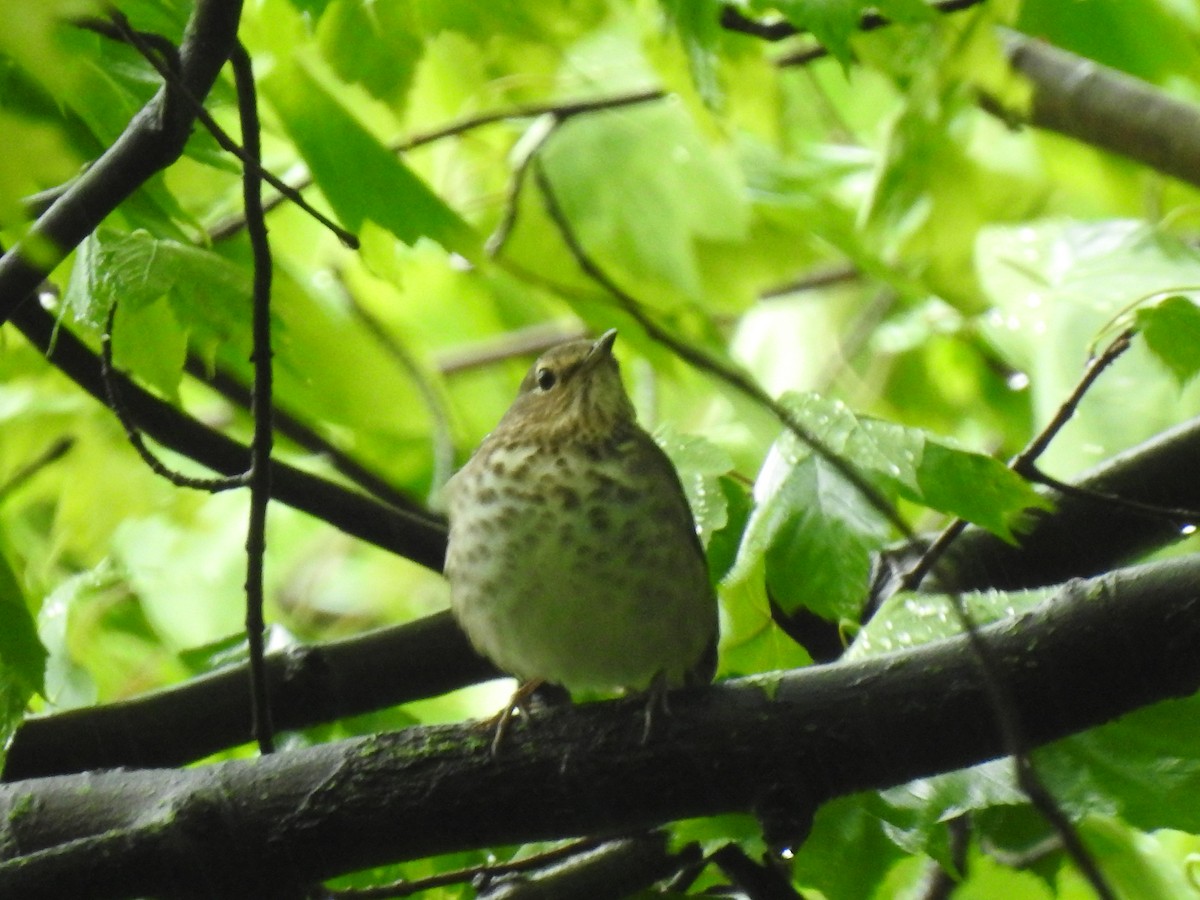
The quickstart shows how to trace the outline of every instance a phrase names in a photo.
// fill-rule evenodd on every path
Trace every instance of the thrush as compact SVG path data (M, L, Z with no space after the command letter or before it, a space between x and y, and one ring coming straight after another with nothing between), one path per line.
M519 704L531 687L548 682L572 691L625 692L709 681L713 675L718 626L716 601L688 500L671 461L650 435L639 426L611 350L617 333L612 329L595 341L574 341L549 349L529 370L511 407L461 470L448 483L449 540L445 572L450 584L452 611L476 650L522 683L514 702ZM512 703L500 721L499 736Z

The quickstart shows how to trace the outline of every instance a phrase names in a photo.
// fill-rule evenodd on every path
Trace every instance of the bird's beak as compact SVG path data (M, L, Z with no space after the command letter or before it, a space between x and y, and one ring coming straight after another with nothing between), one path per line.
M614 328L607 331L598 338L594 343L588 355L589 360L597 360L605 356L611 356L612 348L617 336L617 330Z

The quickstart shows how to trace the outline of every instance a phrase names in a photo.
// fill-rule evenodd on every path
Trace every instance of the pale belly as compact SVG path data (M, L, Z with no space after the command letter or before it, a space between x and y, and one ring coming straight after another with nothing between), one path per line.
M499 480L484 476L452 494L450 547L447 562L455 615L477 649L503 669L524 680L544 679L574 690L643 689L661 672L672 685L682 683L716 637L717 610L704 559L697 548L685 499L646 481L662 474L657 468L630 472L620 458L588 463L588 479L571 470L565 473L572 488L563 490L564 463L526 455L506 463L523 463L519 487L502 491Z

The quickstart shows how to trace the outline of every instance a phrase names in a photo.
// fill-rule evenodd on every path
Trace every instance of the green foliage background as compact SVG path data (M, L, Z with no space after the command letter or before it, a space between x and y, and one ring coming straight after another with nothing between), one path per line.
M1145 338L1095 387L1043 463L1064 480L1195 412L1199 330L1196 189L1065 138L1007 125L979 108L980 91L1020 106L1028 90L1007 70L997 25L1010 25L1191 100L1200 98L1200 9L1174 0L996 0L956 15L936 15L916 0L872 4L900 24L861 35L858 0L735 3L747 15L782 15L819 38L833 55L801 67L776 66L782 49L720 28L714 1L261 0L247 4L240 30L260 80L266 166L288 177L312 176L306 197L361 237L358 253L287 204L271 213L277 405L402 491L437 504L447 439L460 463L505 410L529 357L485 358L510 334L549 327L555 335L619 327L618 352L643 422L657 431L681 468L722 585L724 676L802 665L808 656L772 623L767 600L847 622L858 620L872 552L896 536L867 503L748 399L679 361L579 270L529 176L514 193L514 172L535 153L582 245L649 315L683 340L741 366L873 481L920 528L958 514L1009 539L1018 513L1040 501L1000 464L1044 424L1077 381L1090 349L1134 311ZM11 329L0 330L0 487L63 436L70 451L0 498L0 726L7 735L26 713L115 701L240 658L246 497L176 490L143 467L111 414L82 394ZM184 373L185 362L249 382L249 251L244 232L218 233L241 204L237 164L198 128L182 160L136 193L54 273L46 304L93 345L114 301L116 365L198 418L247 439L248 414ZM931 859L948 861L946 821L970 811L977 825L960 897L1085 897L1078 873L1055 852L1025 870L997 863L987 848L1029 848L1049 832L995 764L825 806L792 865L797 886L829 898L911 896ZM28 227L21 198L67 181L112 142L159 85L154 71L132 50L64 21L97 8L76 0L31 4L1 0L0 46L0 240L9 247ZM1194 699L1163 704L1038 754L1048 780L1117 885L1140 897L1193 896L1199 824L1190 803L1200 768ZM277 504L269 519L267 568L271 646L343 635L445 608L441 577ZM487 686L287 738L296 743L491 712L507 689ZM863 654L952 632L939 600L900 598L876 615L852 652ZM191 5L177 0L118 2L136 27L178 40ZM554 120L554 104L620 98L658 88L668 96ZM396 154L393 145L493 111L506 115ZM215 118L236 134L233 84L226 75L208 101ZM1007 615L1038 597L973 597L981 620ZM326 459L283 442L280 456L335 478ZM404 364L364 325L362 309L403 349ZM409 878L468 861L455 858L406 865ZM711 836L742 833L721 820L698 828Z

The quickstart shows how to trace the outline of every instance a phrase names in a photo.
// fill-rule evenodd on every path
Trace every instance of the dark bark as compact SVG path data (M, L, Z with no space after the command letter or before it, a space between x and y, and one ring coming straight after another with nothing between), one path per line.
M440 572L445 549L446 528L442 519L427 511L394 507L277 460L272 465L272 498L315 516L341 530ZM249 448L194 419L119 374L115 376L127 412L141 429L158 442L225 476L245 473L249 463ZM12 323L65 374L102 403L107 403L98 356L65 328L56 329L54 319L37 304L27 304L16 312Z
M32 294L53 269L124 200L153 175L171 164L182 154L195 119L195 110L165 86L133 117L117 141L42 214L25 237L0 259L0 324L4 323ZM187 25L180 50L179 82L194 98L206 98L235 43L242 3L235 0L199 0Z
M273 896L286 887L394 860L585 833L631 832L680 817L769 810L801 822L821 803L838 795L891 785L996 758L1004 748L976 657L964 638L956 638L873 659L732 681L671 696L671 713L644 743L641 700L548 709L509 733L498 759L489 756L490 732L468 725L424 727L188 770L118 771L24 781L0 788L0 844L8 861L0 864L0 895L26 898L211 897ZM1073 584L1037 609L981 631L1031 747L1083 730L1160 699L1192 694L1200 685L1200 557L1188 557Z
M169 766L191 761L250 739L245 697L248 674L243 666L238 666L120 703L29 719L20 726L10 746L3 779L11 780L114 766ZM495 669L475 655L448 613L442 613L416 622L326 644L299 648L268 657L279 728L298 729L442 693L495 676ZM1096 575L1179 538L1178 523L1074 497L1060 497L1054 513L1038 515L1018 548L978 529L969 529L950 550L939 573L942 585L953 583L961 590L1026 588ZM1197 418L1107 462L1085 475L1079 484L1147 502L1200 506L1200 482L1187 474L1200 452L1200 422Z
M1034 89L1028 115L1000 110L995 101L988 100L989 108L997 109L1003 117L1062 134L1079 141L1123 156L1195 185L1200 183L1200 106L1171 97L1154 85L1044 42L1004 29L1003 34L1011 67L1028 78Z
M979 528L968 528L948 552L926 587L930 590L1022 589L1056 584L1070 578L1095 576L1183 538L1179 518L1142 512L1098 499L1047 492L1057 506L1053 512L1033 514L1016 547ZM1196 460L1200 457L1200 419L1193 419L1113 458L1082 475L1074 484L1078 487L1152 505L1200 510L1200 480L1195 477Z
M134 699L25 720L11 743L4 766L5 782L110 767L158 767L180 765L252 740L247 705L248 668L243 663ZM491 664L476 655L447 612L411 623L317 646L300 646L266 657L274 723L279 730L294 730L439 694L499 675Z

